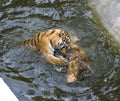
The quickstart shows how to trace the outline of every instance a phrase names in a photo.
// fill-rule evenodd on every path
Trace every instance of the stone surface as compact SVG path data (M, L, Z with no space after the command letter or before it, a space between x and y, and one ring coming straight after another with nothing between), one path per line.
M109 33L113 35L117 42L120 44L120 0L92 0L91 4L92 6L92 8L93 6L99 15L100 15L101 21L105 27L109 32Z

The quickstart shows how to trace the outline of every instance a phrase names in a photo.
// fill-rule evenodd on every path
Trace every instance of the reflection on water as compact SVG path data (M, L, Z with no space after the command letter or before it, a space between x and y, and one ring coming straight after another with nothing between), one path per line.
M98 26L93 23L92 19L93 19L91 14L88 10L87 2L83 0L34 0L24 1L26 0L0 0L0 19L1 23L0 32L0 76L5 79L5 80L10 87L18 98L22 101L43 101L41 100L50 101L81 101L118 101L120 92L119 90L120 86L119 87L120 82L119 78L120 72L119 68L120 64L120 55L117 50L112 44L110 39L105 36L105 32L99 29ZM48 29L50 28L61 28L66 30L70 32L75 32L77 37L81 40L80 44L84 49L88 55L90 59L90 63L93 68L93 73L88 76L84 77L83 80L78 81L73 84L66 84L66 69L64 66L62 71L58 71L57 69L60 68L46 62L40 54L36 52L32 52L29 50L22 48L18 43L23 40L31 37L37 32Z

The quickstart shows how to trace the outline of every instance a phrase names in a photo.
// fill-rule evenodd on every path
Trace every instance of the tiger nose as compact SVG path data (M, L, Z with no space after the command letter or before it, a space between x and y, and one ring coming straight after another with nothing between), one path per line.
M64 48L63 47L65 46L64 43L60 43L60 47Z

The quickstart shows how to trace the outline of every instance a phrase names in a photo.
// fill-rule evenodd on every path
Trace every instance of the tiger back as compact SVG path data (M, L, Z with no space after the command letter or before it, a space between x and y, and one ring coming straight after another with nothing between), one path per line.
M63 65L64 65L64 64L66 60L65 58L61 56L62 57L58 57L54 56L55 49L56 50L61 50L62 48L69 49L71 44L70 38L67 32L64 31L60 29L49 29L51 30L44 31L37 34L32 38L24 41L23 40L22 45L23 45L29 48L35 49L39 51L45 56L48 61L54 64Z

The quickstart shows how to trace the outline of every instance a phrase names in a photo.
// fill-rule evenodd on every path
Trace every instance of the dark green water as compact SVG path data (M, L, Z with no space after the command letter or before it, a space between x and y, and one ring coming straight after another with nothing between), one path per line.
M94 24L92 13L87 9L89 9L88 5L87 0L1 0L0 3L0 75L6 82L18 98L21 101L119 101L120 99L120 77L119 79L120 73L120 55L117 48L116 44L112 40L107 34L106 31L95 23ZM32 37L34 33L51 28L59 28L74 32L80 40L80 44L89 56L90 60L91 67L93 68L93 73L87 76L82 80L80 80L71 85L66 83L66 74L65 70L59 71L59 67L54 66L46 62L39 53L33 52L24 48L19 46L18 43L23 40Z

